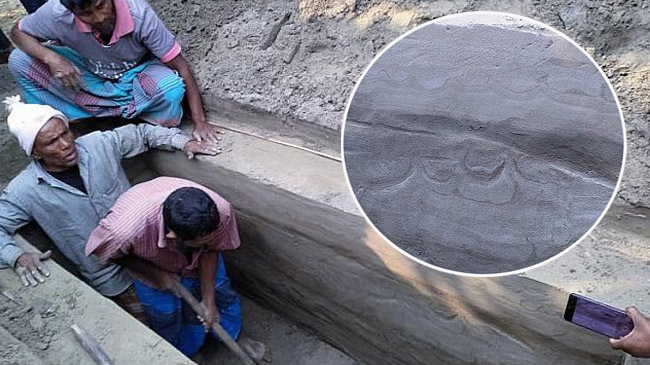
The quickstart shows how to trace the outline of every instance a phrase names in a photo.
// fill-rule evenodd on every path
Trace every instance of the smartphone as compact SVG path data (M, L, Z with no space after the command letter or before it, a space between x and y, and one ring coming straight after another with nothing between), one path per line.
M572 292L569 297L564 315L564 319L568 321L606 336L610 338L618 339L630 333L634 327L632 320L623 310L613 307L595 300Z

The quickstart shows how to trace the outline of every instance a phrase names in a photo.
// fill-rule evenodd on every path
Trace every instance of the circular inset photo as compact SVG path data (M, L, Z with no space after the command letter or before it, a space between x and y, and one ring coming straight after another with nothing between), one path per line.
M415 28L394 41L377 56L363 74L350 98L343 130L342 152L349 185L361 209L371 224L393 245L408 256L431 267L452 273L492 276L516 273L548 261L566 251L590 232L611 204L622 172L626 147L622 113L612 87L594 60L572 40L545 24L518 15L490 12L470 12L443 17Z

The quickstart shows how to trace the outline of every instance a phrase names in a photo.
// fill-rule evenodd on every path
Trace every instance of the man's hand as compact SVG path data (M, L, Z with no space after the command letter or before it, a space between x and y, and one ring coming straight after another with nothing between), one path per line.
M52 51L47 56L44 61L48 66L53 76L65 87L78 89L85 85L81 72L77 67L64 57Z
M44 253L24 253L17 259L14 270L17 275L18 275L25 286L36 286L40 283L44 282L46 277L50 277L50 272L41 261L49 259L52 253L49 249Z
M195 154L200 154L215 155L220 154L222 150L220 146L216 143L205 141L189 140L183 148L183 152L187 155L188 159L193 159Z
M217 127L206 122L195 122L194 130L192 134L194 138L198 141L204 141L211 142L215 144L220 142L222 133Z
M157 289L165 291L171 291L175 296L180 296L176 288L176 283L180 282L179 276L162 270L156 270L159 271L155 274L155 278Z
M213 298L210 300L205 300L201 301L201 306L203 309L203 315L197 315L197 317L202 323L207 333L210 330L212 323L220 321L220 316L214 300Z
M627 335L620 339L610 339L610 344L612 348L622 350L635 357L644 358L650 357L650 320L643 315L634 307L630 307L625 310L634 323L634 329Z

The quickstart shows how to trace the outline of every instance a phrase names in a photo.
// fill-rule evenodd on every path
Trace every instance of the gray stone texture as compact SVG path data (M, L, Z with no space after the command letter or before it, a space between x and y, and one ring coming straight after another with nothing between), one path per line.
M370 220L387 238L410 254L428 263L450 270L481 274L507 272L525 268L555 256L583 236L600 216L612 196L622 164L624 133L615 99L600 71L582 51L553 31L517 16L502 15L485 19L474 16L461 16L428 25L406 36L383 53L367 72L352 99L344 132L344 156L349 179L358 201Z

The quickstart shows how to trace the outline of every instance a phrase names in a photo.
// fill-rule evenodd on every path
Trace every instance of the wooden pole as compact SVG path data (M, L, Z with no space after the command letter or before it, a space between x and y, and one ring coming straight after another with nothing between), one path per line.
M110 358L103 350L97 341L86 331L82 328L77 325L76 323L71 326L74 335L84 348L91 356L95 361L99 365L113 365L114 363Z
M244 365L256 365L255 363L241 348L225 330L219 323L213 322L211 326L212 330L214 330L221 340L226 344L228 348L236 354ZM203 310L201 305L195 297L179 282L175 280L174 285L176 290L192 309L196 313L203 316Z

